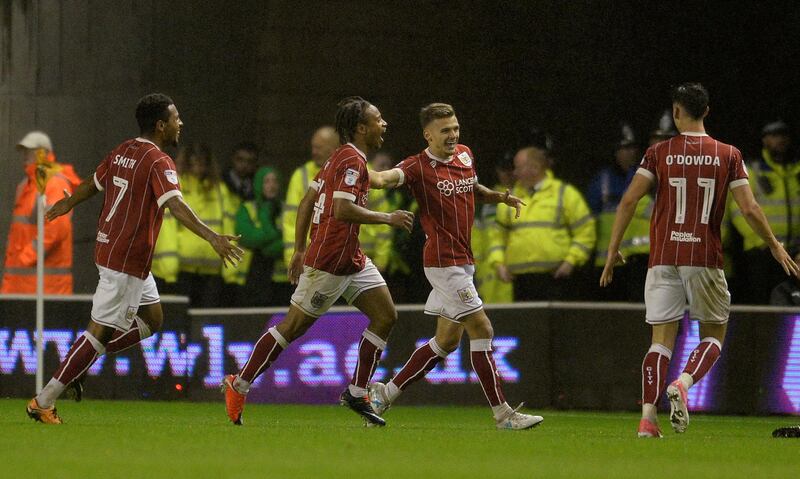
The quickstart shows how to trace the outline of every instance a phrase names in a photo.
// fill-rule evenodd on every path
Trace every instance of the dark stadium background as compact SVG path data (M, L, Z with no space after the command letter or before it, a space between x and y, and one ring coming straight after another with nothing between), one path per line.
M674 83L695 79L706 84L713 96L708 130L722 141L736 142L746 153L757 147L761 125L779 117L797 126L800 114L799 43L800 8L789 2L759 2L746 5L717 2L580 2L541 1L497 2L235 1L198 1L0 0L0 159L4 171L0 183L0 231L7 231L15 187L23 173L14 145L29 129L41 128L51 135L59 159L74 164L81 175L88 175L104 153L125 138L137 134L133 110L139 96L154 90L172 95L185 123L181 141L207 141L224 164L234 143L251 139L263 147L266 160L288 171L306 159L309 134L320 124L331 122L336 100L345 95L360 94L379 106L390 125L385 147L401 156L419 151L423 145L416 118L417 108L433 100L453 103L463 127L462 139L475 150L482 175L490 182L492 164L536 126L554 135L557 158L556 173L583 188L596 168L609 161L619 121L630 120L641 137L653 128L661 110L669 106L667 90ZM76 212L75 292L91 292L96 280L91 254L99 200Z

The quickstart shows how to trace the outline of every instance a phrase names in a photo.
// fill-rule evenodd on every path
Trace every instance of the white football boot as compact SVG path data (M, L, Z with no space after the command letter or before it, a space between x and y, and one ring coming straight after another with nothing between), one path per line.
M497 429L506 430L520 430L529 429L537 426L543 422L544 418L541 416L524 414L517 411L525 404L523 402L506 417L496 421L496 425Z

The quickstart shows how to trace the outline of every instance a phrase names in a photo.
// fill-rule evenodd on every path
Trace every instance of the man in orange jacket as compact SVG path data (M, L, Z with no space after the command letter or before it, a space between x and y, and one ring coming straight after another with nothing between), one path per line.
M3 279L0 293L36 294L37 239L37 199L39 192L37 185L42 186L46 180L45 192L47 205L52 205L65 196L65 191L71 193L81 181L71 165L57 163L50 138L43 132L33 131L24 136L16 146L24 158L26 176L17 187L5 258ZM45 256L44 275L44 294L72 294L73 284L71 271L73 246L71 215L67 215L45 224L44 252Z

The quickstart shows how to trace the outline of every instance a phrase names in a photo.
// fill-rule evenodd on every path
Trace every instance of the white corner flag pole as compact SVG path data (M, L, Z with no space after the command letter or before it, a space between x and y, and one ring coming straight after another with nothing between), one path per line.
M43 389L44 371L44 270L44 239L45 235L44 230L44 217L46 205L46 194L39 194L37 200L37 239L36 243L37 249L37 268L36 272L37 278L36 313L36 350L37 358L36 381L36 392L37 394Z

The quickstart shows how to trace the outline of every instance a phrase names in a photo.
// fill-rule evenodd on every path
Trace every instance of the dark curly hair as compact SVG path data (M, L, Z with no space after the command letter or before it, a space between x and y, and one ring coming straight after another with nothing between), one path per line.
M151 93L141 98L137 104L136 113L136 117L140 130L141 134L154 132L157 121L167 121L169 118L169 106L174 104L173 100L168 96L160 93Z
M335 120L335 128L340 140L340 144L344 144L353 141L357 125L362 124L366 122L365 114L367 109L372 104L358 96L353 96L342 99L338 104Z

